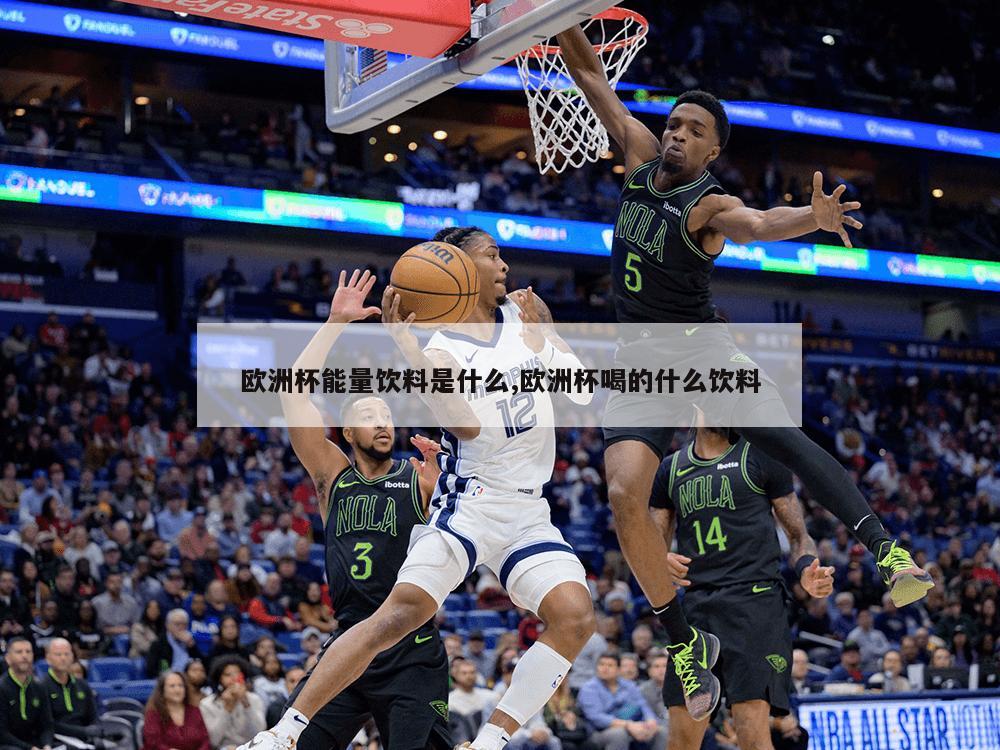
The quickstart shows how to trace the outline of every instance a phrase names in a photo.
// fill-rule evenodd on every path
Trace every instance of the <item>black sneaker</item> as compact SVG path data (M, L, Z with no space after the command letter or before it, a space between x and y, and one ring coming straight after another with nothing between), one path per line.
M667 647L674 670L682 686L686 707L693 720L701 720L709 717L717 706L721 695L720 683L711 670L718 658L720 651L720 642L717 636L691 627L693 637L688 643L677 644Z
M896 607L902 607L922 599L934 585L932 578L922 569L917 566L908 551L898 545L897 540L881 542L877 559L877 567L884 583L889 587L892 600Z

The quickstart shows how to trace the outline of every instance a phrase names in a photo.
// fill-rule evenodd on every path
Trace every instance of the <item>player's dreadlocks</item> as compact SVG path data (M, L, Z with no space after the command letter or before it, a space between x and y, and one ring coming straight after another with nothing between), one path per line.
M441 230L436 233L432 239L432 241L448 243L456 246L465 250L465 243L472 239L477 235L482 234L486 234L485 230L475 226L467 226L465 227L454 227Z

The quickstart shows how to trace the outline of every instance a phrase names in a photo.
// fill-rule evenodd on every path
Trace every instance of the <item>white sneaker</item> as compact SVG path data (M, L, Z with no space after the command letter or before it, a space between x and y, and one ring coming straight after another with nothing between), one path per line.
M296 741L289 736L279 737L273 730L269 729L258 733L254 738L247 743L238 747L237 750L294 750L296 746Z

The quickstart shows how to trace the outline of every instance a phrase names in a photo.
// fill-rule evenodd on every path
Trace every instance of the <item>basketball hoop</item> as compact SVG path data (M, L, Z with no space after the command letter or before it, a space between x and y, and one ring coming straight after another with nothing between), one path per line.
M517 66L528 100L530 118L539 170L561 172L570 166L578 168L588 162L597 162L610 148L608 133L583 95L576 87L565 63L560 47L550 41L527 49L517 57ZM613 7L598 14L583 24L584 33L598 32L600 40L594 48L605 70L611 88L615 90L620 79L646 41L648 22L640 13L618 7Z

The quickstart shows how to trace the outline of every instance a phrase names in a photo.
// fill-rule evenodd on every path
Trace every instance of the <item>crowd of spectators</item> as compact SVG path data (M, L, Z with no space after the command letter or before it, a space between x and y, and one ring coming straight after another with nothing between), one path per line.
M143 676L157 681L145 722L147 747L227 748L249 738L270 719L337 624L325 586L315 491L279 428L194 430L191 394L166 388L163 374L133 359L127 346L115 346L93 315L66 322L53 313L35 332L18 325L3 333L0 345L0 456L0 518L4 564L0 579L0 637L7 643L7 668L21 676L24 658L41 659L67 644L79 674L95 671L109 654L137 660ZM836 567L836 596L813 601L792 581L797 652L792 674L799 693L852 683L863 689L906 691L925 687L913 668L967 667L991 670L997 653L1000 487L994 443L1000 415L1000 388L994 376L813 368L805 410L883 517L939 584L923 602L896 611L877 580L869 558L827 514L803 496L822 562ZM658 695L667 661L658 647L664 636L623 561L606 498L600 430L560 429L553 478L546 489L554 520L574 544L588 570L599 626L558 694L515 738L515 747L624 748L633 740L663 747L667 718ZM515 608L494 576L481 568L438 614L452 666L452 728L473 736L509 682L517 658L539 636L539 618ZM488 610L501 627L476 628L471 610ZM723 713L713 736L723 746L732 734ZM793 739L799 731L792 718L774 731ZM404 453L410 430L399 428L396 448Z

